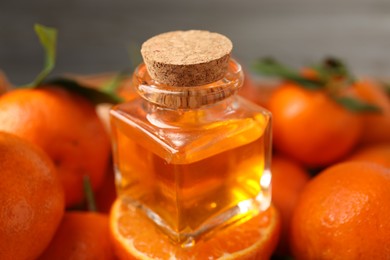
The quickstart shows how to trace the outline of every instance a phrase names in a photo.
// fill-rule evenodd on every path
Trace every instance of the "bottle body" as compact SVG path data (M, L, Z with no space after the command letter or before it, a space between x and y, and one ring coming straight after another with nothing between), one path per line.
M189 243L208 232L254 215L267 208L270 204L271 173L269 169L271 153L271 117L269 112L235 95L231 95L211 104L199 106L195 108L168 108L139 97L127 103L121 104L112 109L111 118L116 176L119 197L131 205L144 212L174 240L180 243ZM138 71L138 79L144 75ZM243 77L240 72L233 75ZM139 82L145 84L148 80ZM212 84L206 88L213 88ZM142 70L142 66L137 70Z

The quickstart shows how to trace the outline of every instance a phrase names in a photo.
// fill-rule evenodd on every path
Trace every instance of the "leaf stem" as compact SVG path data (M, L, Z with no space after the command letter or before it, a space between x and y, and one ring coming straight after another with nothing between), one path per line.
M30 83L25 86L26 87L32 88L40 85L45 78L51 73L55 66L56 56L57 34L57 30L53 28L44 26L39 24L35 24L34 28L36 33L45 52L44 66L42 70L38 75L33 82Z
M83 186L86 200L87 206L88 211L93 212L97 212L97 208L94 196L93 190L91 184L90 179L88 175L84 175L83 178Z

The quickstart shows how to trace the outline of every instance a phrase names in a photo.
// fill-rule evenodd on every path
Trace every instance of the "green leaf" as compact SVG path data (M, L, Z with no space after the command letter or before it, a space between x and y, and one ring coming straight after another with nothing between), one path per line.
M312 66L310 67L314 69L321 80L323 82L328 84L334 80L343 80L346 84L343 86L347 86L354 83L355 82L355 78L350 72L348 68L343 61L337 58L333 57L329 57L324 60L321 64Z
M130 75L130 71L127 69L118 73L101 86L100 90L110 95L112 94L116 95L116 94L118 90L121 85L121 82Z
M131 74L131 72L135 70L140 63L142 63L142 57L140 51L140 47L137 43L133 42L129 45L128 50L129 59L130 61L130 65L128 69L123 70L116 75L111 79L104 84L101 88L101 90L107 93L117 93L118 88L120 87L120 83Z
M118 103L123 102L123 99L110 89L104 89L100 90L83 86L74 80L65 78L58 78L43 82L44 85L52 85L61 86L67 89L67 90L74 91L84 96L90 100L95 104L104 103L111 103L115 104Z
M48 27L38 24L37 23L34 27L36 33L45 52L44 68L38 75L32 83L25 86L28 87L35 87L41 84L44 79L49 75L54 68L55 64L56 56L57 34L57 30L53 28Z
M84 175L83 178L83 188L86 201L87 205L87 208L89 212L96 212L97 210L96 202L95 200L93 191L89 176L88 175Z
M292 81L306 88L311 89L319 89L324 87L324 83L317 80L309 79L304 77L297 72L290 69L275 60L271 58L261 59L256 61L252 67L254 71L263 75L268 76L277 77L286 80Z
M382 111L379 107L372 104L366 103L357 99L350 97L334 97L334 100L341 105L347 109L353 112L357 112L361 113L362 112L379 113Z

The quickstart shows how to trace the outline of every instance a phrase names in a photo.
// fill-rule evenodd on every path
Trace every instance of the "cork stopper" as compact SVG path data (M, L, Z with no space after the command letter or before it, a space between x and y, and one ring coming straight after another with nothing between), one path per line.
M172 86L197 86L206 84L217 81L223 78L227 70L233 43L226 37L220 34L207 31L195 30L187 31L175 31L161 34L151 38L142 45L141 52L149 74L157 82Z

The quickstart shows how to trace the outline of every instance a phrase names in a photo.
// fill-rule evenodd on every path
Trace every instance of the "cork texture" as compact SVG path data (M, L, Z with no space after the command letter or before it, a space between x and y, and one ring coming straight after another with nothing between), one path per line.
M220 80L226 73L230 56L233 46L231 41L226 37L220 34L207 31L193 30L188 31L176 31L161 34L151 38L142 45L141 52L148 71L151 77L158 82L173 86L194 86L203 85Z

